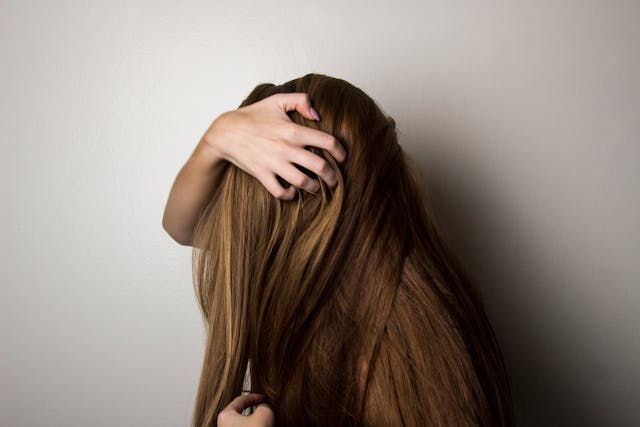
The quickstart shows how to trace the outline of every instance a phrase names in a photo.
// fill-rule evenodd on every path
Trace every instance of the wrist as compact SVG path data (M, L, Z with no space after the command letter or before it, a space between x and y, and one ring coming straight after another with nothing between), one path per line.
M224 153L214 144L207 140L204 136L197 145L192 155L193 158L208 165L215 166L225 161Z
M227 160L225 152L222 148L221 143L225 137L222 136L224 131L227 127L226 123L228 122L227 113L223 113L215 119L202 137L200 143L205 148L203 151L208 153L214 160Z

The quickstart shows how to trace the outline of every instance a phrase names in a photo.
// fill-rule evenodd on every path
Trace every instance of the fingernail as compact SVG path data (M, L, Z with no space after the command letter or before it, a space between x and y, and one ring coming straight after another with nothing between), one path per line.
M320 120L320 116L319 115L313 107L310 107L310 111L312 115L313 115L316 120Z

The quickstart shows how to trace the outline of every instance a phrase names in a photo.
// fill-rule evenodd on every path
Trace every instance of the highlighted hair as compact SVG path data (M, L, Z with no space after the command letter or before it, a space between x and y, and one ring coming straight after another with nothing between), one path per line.
M504 363L480 296L463 267L445 243L435 221L418 169L398 144L396 124L366 93L346 81L320 74L309 74L278 86L266 83L258 85L241 104L241 108L278 92L306 92L323 120L310 121L295 111L287 113L294 122L335 135L347 149L347 161L339 165L328 152L315 147L306 148L325 158L335 171L339 183L333 190L320 180L321 190L315 194L299 190L294 200L281 200L271 195L256 178L228 162L220 185L202 214L194 231L193 280L206 331L205 355L193 416L193 427L215 426L218 413L242 391L248 364L252 392L264 393L280 427L311 425L326 426L505 426L513 424L510 388Z

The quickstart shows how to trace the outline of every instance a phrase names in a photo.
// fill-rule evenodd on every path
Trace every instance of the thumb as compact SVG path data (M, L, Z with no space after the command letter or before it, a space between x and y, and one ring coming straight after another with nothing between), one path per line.
M272 427L275 423L275 415L272 409L269 405L265 403L260 403L256 408L254 412L251 416L262 423L259 425L263 425L266 427Z
M294 110L298 111L301 115L310 120L320 120L320 116L311 105L310 96L304 92L295 92L293 93L282 93L276 94L276 101L282 109L286 112Z

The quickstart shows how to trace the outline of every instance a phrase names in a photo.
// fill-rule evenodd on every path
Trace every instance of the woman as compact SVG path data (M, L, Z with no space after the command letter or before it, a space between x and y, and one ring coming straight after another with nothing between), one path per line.
M242 391L246 372L249 367L250 390L261 395L262 413L270 411L279 426L323 425L338 426L512 425L512 412L508 380L500 351L477 290L440 235L415 167L398 144L395 124L366 93L345 81L320 74L308 74L280 85L259 84L235 111L226 112L213 122L173 185L162 224L178 243L193 245L194 285L207 330L206 349L193 418L193 426L222 425L232 411L237 416L241 405L230 411L229 406ZM320 116L314 118L311 101Z

